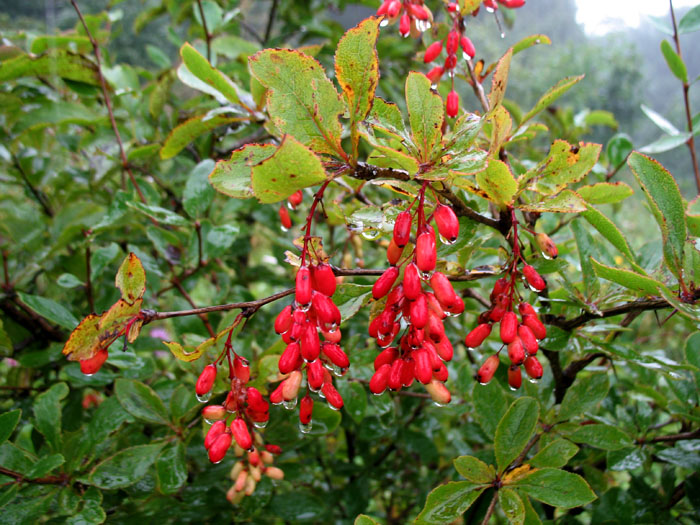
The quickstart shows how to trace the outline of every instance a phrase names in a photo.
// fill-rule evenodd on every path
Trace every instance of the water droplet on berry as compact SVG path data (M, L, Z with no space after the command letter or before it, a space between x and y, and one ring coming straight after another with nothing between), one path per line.
M330 325L326 331L331 334L335 333L338 329L338 325L335 323L334 323Z
M223 458L217 461L213 462L213 464L216 464L214 465L221 463L223 460Z
M421 279L425 281L429 281L433 274L433 271L426 272L420 271L419 270L419 275Z
M535 384L537 384L538 383L540 379L538 378L528 378L529 382Z
M296 306L294 307L302 312L308 312L311 306L311 303L305 304L306 305L299 304L296 300L294 304Z
M83 373L84 377L90 377L94 376L94 374L84 373L84 375Z
M471 56L464 52L462 52L463 59L466 60L470 60L471 58Z
M550 256L548 252L542 251L541 254L544 259L548 260L552 260L554 258Z
M197 400L201 403L205 403L209 401L209 400L212 396L212 392L210 391L202 395L196 394L196 396Z
M333 364L330 369L331 373L335 376L337 377L341 377L345 374L345 369Z
M514 392L520 390L517 388L513 387L509 385L509 389Z
M494 13L495 11L496 10L490 7L486 7L486 11L489 13Z
M439 403L434 401L434 403L433 401L434 406L442 408L443 407L448 406L445 404Z
M449 245L453 245L457 241L456 237L454 240L450 240L441 235L439 235L439 239L442 244Z
M211 420L206 418L203 418L206 424L211 425L215 422L215 420Z
M306 424L299 423L299 429L301 433L306 434L310 433L312 429L312 422L310 422Z
M487 382L479 382L480 385L485 386L489 383Z
M384 27L388 26L389 22L389 20L385 18L385 19L382 20L379 25L381 26L379 27Z
M263 429L267 426L268 422L269 421L263 421L257 422L259 421L254 421L253 424L254 427L258 429Z
M459 313L455 313L447 311L444 311L445 314L449 317L456 317L460 315Z
M296 397L291 400L284 400L283 403L284 408L288 410L291 410L295 408L297 404L297 399Z
M328 403L328 407L332 410L335 411L339 411L340 409L332 404L330 403Z

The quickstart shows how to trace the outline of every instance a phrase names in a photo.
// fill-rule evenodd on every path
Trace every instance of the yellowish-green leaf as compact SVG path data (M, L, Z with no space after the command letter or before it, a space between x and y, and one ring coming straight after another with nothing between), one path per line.
M234 118L223 115L217 115L209 117L206 115L201 115L190 119L184 122L171 131L160 151L161 158L165 160L173 157L197 138L206 133L219 127L233 123L242 120L239 118Z
M283 139L282 143L273 155L252 168L252 184L253 192L260 202L267 203L277 202L286 198L298 190L310 186L316 185L326 180L326 175L320 159L311 150L288 134Z
M543 34L536 34L524 38L517 43L513 47L513 55L525 50L535 45L541 44L548 45L552 43L549 37Z
M633 264L638 272L645 273L635 264L635 258L626 240L614 223L597 209L589 205L586 211L581 214L592 226Z
M457 472L469 481L478 484L487 484L493 482L496 477L496 471L492 465L488 465L479 459L473 456L461 456L454 459L454 465Z
M88 358L93 356L101 348L99 336L99 324L101 316L94 314L90 314L80 322L70 335L68 340L65 344L62 353L70 360L74 361Z
M119 269L115 279L115 286L120 290L122 297L127 303L132 304L137 299L142 298L146 288L146 274L140 260L134 253L130 253L124 260Z
M489 102L492 110L496 108L502 101L505 95L510 65L513 54L513 48L509 48L505 54L500 58L493 75L492 82L491 91L489 95Z
M222 94L227 100L234 104L238 104L240 100L236 86L229 77L212 66L205 57L200 54L197 50L188 43L185 43L180 50L180 54L187 69L196 77L207 85L212 87Z
M490 200L501 206L511 205L518 188L518 185L509 168L505 163L499 160L491 160L486 169L476 174L476 180L480 189L485 192Z
M249 144L237 150L233 151L229 160L218 161L214 169L209 176L209 183L218 191L233 198L249 198L254 196L252 186L252 168L275 153L277 147L271 144Z
M82 56L63 50L56 50L37 56L32 56L24 54L4 61L0 64L0 82L3 82L26 76L58 76L62 78L94 85L100 85L96 67L93 62Z
M546 195L554 195L569 185L579 181L593 168L599 157L602 146L599 144L583 143L573 146L562 140L557 140L552 144L548 156L535 167L522 176L519 182L522 188L528 183L528 188Z
M548 444L537 453L528 463L535 468L542 468L547 467L560 468L565 466L568 462L579 450L578 446L565 439L558 439Z
M590 204L606 204L619 202L631 196L634 192L630 186L623 182L618 182L612 183L606 182L602 182L591 185L579 187L576 191L584 200Z
M614 268L603 264L593 259L591 259L595 271L598 276L604 279L614 282L637 292L647 295L657 295L659 292L659 287L663 284L651 278L626 269Z
M430 81L423 73L410 72L406 81L406 99L409 116L409 120L413 141L418 149L421 161L426 162L430 160L442 139L442 127L444 120L444 111L442 97L431 88Z
M503 106L499 105L490 114L487 121L491 132L490 134L491 140L489 150L489 156L497 157L502 145L506 142L511 132L512 126L512 119L507 109Z
M570 213L575 213L587 210L585 201L575 192L571 190L564 190L553 197L544 199L538 202L524 205L518 205L518 209L525 211L535 212Z
M573 86L584 78L584 75L568 77L561 80L548 90L544 94L530 111L524 115L521 121L521 125L529 120L543 110L549 106Z
M184 346L177 342L168 342L164 341L163 343L167 346L173 355L178 359L182 361L189 362L197 360L201 356L205 349L205 348L186 346Z

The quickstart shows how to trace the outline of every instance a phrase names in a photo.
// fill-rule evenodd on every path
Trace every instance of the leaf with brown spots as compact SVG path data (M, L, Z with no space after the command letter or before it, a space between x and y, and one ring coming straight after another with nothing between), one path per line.
M95 314L90 314L80 322L70 335L68 340L65 344L62 353L70 360L74 361L84 359L91 357L101 349L99 337L99 322L102 317Z
M133 304L136 300L141 298L145 292L146 286L146 276L145 271L140 260L134 253L130 253L123 261L117 273L115 280L115 286L120 290L122 298L129 304Z
M413 140L419 152L421 162L429 162L442 139L442 129L444 118L443 100L438 93L431 89L430 81L423 73L410 72L405 86L407 107L409 115L409 121Z
M497 65L492 80L492 84L491 91L489 95L489 101L491 110L495 109L502 101L505 95L511 59L512 59L513 49L509 48L506 53L502 56Z
M316 185L326 180L326 175L320 159L308 148L290 135L286 135L275 153L252 168L252 184L253 192L260 202L265 203L278 202L288 197L298 190L307 187Z
M586 211L587 206L584 200L575 192L571 190L564 190L552 198L546 198L536 203L519 205L518 209L531 212L541 212L576 213Z
M586 176L598 161L602 145L589 143L581 143L577 146L573 146L562 140L556 140L552 145L548 156L535 167L524 174L519 181L520 187L524 188L526 184L528 189L547 195L555 195L572 183L578 182Z
M488 199L500 206L511 205L517 190L518 186L516 181L508 166L503 162L499 160L491 160L486 169L476 174L476 180L480 189L487 193Z
M254 196L251 184L252 168L272 155L277 149L273 144L249 144L241 148L233 151L229 160L218 161L214 169L209 176L209 182L215 190L234 198L249 198Z

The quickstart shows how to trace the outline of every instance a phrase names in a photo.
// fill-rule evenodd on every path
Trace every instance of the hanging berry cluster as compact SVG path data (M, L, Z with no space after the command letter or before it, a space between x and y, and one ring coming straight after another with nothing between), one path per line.
M438 202L431 215L425 216L425 193L429 183L424 183L418 195L408 208L397 216L387 254L388 262L392 265L376 280L372 291L374 299L378 301L386 297L383 311L370 322L369 333L383 350L376 358L374 364L375 371L370 381L369 390L378 396L388 388L395 391L412 385L414 379L425 385L435 403L448 404L452 397L443 383L449 378L446 363L453 358L453 347L446 335L443 320L449 315L458 315L464 311L464 303L443 273L435 271L437 256L435 228L429 223L434 220L441 238L444 242L455 243L459 232L459 221L452 209ZM415 222L415 249L400 262L404 249L409 243ZM433 292L423 290L423 281L427 281ZM404 265L402 282L394 286ZM391 346L398 335L399 346Z
M532 291L541 292L547 287L545 281L534 268L526 263L520 251L520 241L518 237L518 224L515 212L511 209L512 225L510 236L513 248L512 257L507 266L507 276L497 280L490 295L491 308L479 316L478 325L465 337L465 343L468 348L475 348L481 345L490 334L494 324L499 324L499 336L503 345L497 353L487 358L477 373L477 381L486 385L493 377L500 363L499 353L505 346L510 364L508 371L508 382L510 387L515 390L519 389L522 383L521 364L532 381L538 381L543 376L543 368L535 355L539 347L539 340L546 338L546 329L532 306L523 300L517 289L518 277L522 277ZM538 234L537 239L542 248L544 236L550 243L544 242L550 257L556 257L556 247L545 234ZM516 305L520 318L515 312Z
M350 363L346 354L338 344L341 338L340 325L341 313L331 298L336 290L336 279L332 267L324 262L312 263L309 251L313 246L310 231L314 213L317 205L321 200L328 183L322 185L315 197L307 219L300 267L297 272L295 283L295 303L285 307L276 318L274 328L287 345L279 360L279 372L286 377L271 394L270 399L273 404L283 404L285 408L292 409L297 405L297 399L305 374L307 391L299 404L299 418L301 432L311 431L313 403L312 393L318 393L332 409L339 410L343 407L343 400L333 383L333 375L342 376L346 371ZM319 334L323 335L323 342Z
M385 0L378 9L377 16L387 16L381 23L384 26L399 20L399 33L404 38L410 35L415 38L432 26L433 18L432 13L428 7L424 5L422 0L407 0L403 1L397 0Z

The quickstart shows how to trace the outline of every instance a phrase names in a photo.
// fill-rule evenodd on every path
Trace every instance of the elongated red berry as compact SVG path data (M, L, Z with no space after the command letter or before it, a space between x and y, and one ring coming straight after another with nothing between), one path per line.
M311 390L316 391L320 390L323 385L324 381L324 369L321 361L318 359L314 361L307 364L307 381L309 386Z
M539 341L545 338L547 333L545 325L538 319L536 315L528 314L522 316L522 320L523 324L527 326L532 332Z
M458 113L459 109L459 96L455 90L451 90L447 97L446 108L446 112L449 117L456 117Z
M282 448L276 445L268 444L266 446L265 444L265 449L272 454L278 455L282 453Z
M287 374L297 368L300 357L300 345L296 342L291 342L285 349L280 357L278 365L281 374Z
M292 316L292 305L287 305L277 316L274 324L274 328L276 333L281 334L287 331L291 326L293 321Z
M448 377L448 371L444 363L441 362L438 368L438 369L433 371L433 378L438 380L442 382L447 381Z
M225 419L226 415L227 415L225 407L221 405L207 405L202 410L202 417L210 422Z
M428 302L428 306L431 311L438 317L442 319L446 318L447 316L442 306L435 296L435 294L430 292L426 292L426 298Z
M297 397L300 386L301 386L302 376L301 372L298 369L290 373L289 377L282 382L282 396L285 401L292 401Z
M349 359L346 353L336 344L324 342L322 346L322 351L325 356L336 366L342 369L348 368L350 364Z
M486 384L491 381L500 363L500 360L497 354L489 356L479 369L476 376L477 380L480 384Z
M460 37L458 32L453 30L448 34L446 46L446 52L451 55L455 54L459 46Z
M424 63L429 63L433 61L442 51L442 41L437 41L428 46L424 55Z
M535 310L529 303L523 302L518 305L519 312L523 315L530 314L530 315L534 315L536 316L537 314Z
M341 319L341 315L339 310L332 300L327 296L318 292L312 292L312 299L313 311L322 325L338 325Z
M455 291L447 277L442 272L434 272L430 280L430 284L434 292L436 297L443 308L448 306L455 302L457 298Z
M404 248L397 246L395 242L392 238L387 249L387 260L390 265L395 265L399 260L403 252Z
M402 8L402 4L399 0L394 0L389 3L387 10L387 15L392 18L397 16L400 12Z
M449 242L453 242L457 240L459 233L459 222L457 217L452 208L448 206L440 204L436 209L433 215L435 219L440 235Z
M310 270L309 270L308 266L301 266L298 271L296 277L296 286L295 295L297 303L301 305L306 305L311 302L312 290Z
M195 386L195 391L197 395L202 396L208 393L212 389L214 382L216 378L217 370L214 364L209 365L205 366L198 379Z
M528 283L534 290L539 292L545 290L546 284L544 280L538 272L532 266L525 264L522 269L522 272L526 279Z
M398 351L396 347L387 347L381 352L377 355L374 361L374 367L375 371L379 370L384 364L391 364L398 356Z
M238 379L243 383L247 383L250 377L250 367L248 366L248 362L239 356L236 356L234 360L234 376Z
M392 363L390 371L388 376L387 383L388 387L392 390L396 391L401 389L402 385L402 374L404 363L402 359L397 359Z
M410 18L408 14L405 14L401 16L399 24L399 32L403 37L407 37L410 33L411 26L411 22Z
M403 289L404 295L408 300L412 301L422 294L422 286L418 268L415 263L411 263L406 266L404 272Z
M463 299L460 296L456 295L454 301L450 304L446 306L445 311L455 316L460 314L464 311L465 307Z
M316 327L311 323L307 323L302 332L301 337L301 343L300 347L302 356L305 361L310 362L316 360L320 353L320 339Z
M208 450L208 456L210 461L216 464L223 460L232 442L232 434L225 432L218 435L214 441L211 444Z
M443 337L435 345L436 350L439 356L443 361L447 362L451 361L454 354L454 350L451 343L447 337Z
M410 211L402 211L397 216L394 224L393 233L393 239L395 243L399 248L403 248L409 242L410 238L411 227L412 219Z
M500 322L500 336L501 340L504 344L508 344L514 341L517 336L518 321L517 316L513 311L507 311L503 316Z
M471 40L468 37L464 36L461 39L460 44L464 54L465 54L470 58L474 58L475 54L475 48Z
M248 387L246 391L246 400L249 406L253 411L258 412L266 412L269 408L269 404L264 399L258 389L254 387Z
M296 192L289 196L287 200L292 207L295 208L299 205L300 205L303 199L303 194L301 190L296 191Z
M299 420L302 425L308 425L311 421L314 402L312 398L308 394L301 399L300 403Z
M499 278L494 284L493 290L490 295L490 299L493 303L496 299L496 298L506 293L509 287L509 283L507 279L503 278Z
M282 381L269 395L270 402L274 404L281 404L284 400L283 392L284 390L285 381Z
M513 365L521 365L525 358L525 352L524 348L520 339L516 337L516 339L509 344L507 348L508 354L510 360Z
M251 449L253 444L252 439L247 424L242 418L238 417L230 425L231 432L236 442L242 449L247 450Z
M426 75L431 82L431 84L437 84L439 81L444 72L444 71L443 67L439 66L434 66Z
M108 357L108 351L105 349L101 349L91 358L80 361L80 368L82 373L86 375L92 375L96 373L102 366Z
M518 328L518 334L528 355L532 355L536 354L538 350L538 342L535 336L532 331L528 326L524 325L520 325Z
M410 13L412 17L418 20L422 20L424 21L429 19L429 14L425 7L416 3L407 3L406 8Z
M322 263L315 267L314 266L313 275L313 280L317 291L329 297L333 296L337 287L336 277L332 268L328 263Z
M385 0L381 5L377 11L376 15L379 16L386 14L389 6L392 2L394 0Z
M424 384L428 384L432 379L433 374L431 358L427 350L423 349L420 349L413 352L413 358L415 363L414 374L416 379Z
M465 343L468 348L476 348L481 345L486 338L490 335L492 327L491 324L486 323L482 323L476 327L467 335L465 339Z
M369 388L372 393L377 395L383 393L387 387L388 377L391 369L391 365L387 363L384 363L377 369L370 380Z
M531 379L537 380L541 378L543 374L543 370L542 366L539 361L535 356L529 356L524 363L524 367L526 372Z
M525 5L525 0L499 0L504 6L511 9L518 8L519 8Z
M226 424L224 420L219 420L214 423L209 429L205 438L204 443L205 449L209 449L213 443L220 435L226 431Z
M292 222L287 207L282 204L279 209L280 222L283 228L287 230L292 227Z
M322 388L322 392L331 408L339 410L344 406L344 402L340 394L330 382L325 382Z
M426 330L430 339L436 343L446 339L445 335L445 331L443 323L441 319L429 309L428 314L428 321L427 325Z
M437 254L434 233L432 230L427 230L418 235L416 243L416 264L419 270L426 273L431 272L435 269Z
M421 294L416 300L411 303L410 308L410 321L413 326L420 329L424 328L428 321L428 308L426 299L424 294Z
M373 298L376 300L380 299L387 295L393 286L399 274L399 269L395 266L390 266L377 280L373 286L372 290Z
M457 59L455 55L448 55L443 66L445 70L450 70L455 68L457 61Z
M508 383L511 389L516 390L520 388L522 384L522 376L520 367L516 365L511 365L508 370Z

